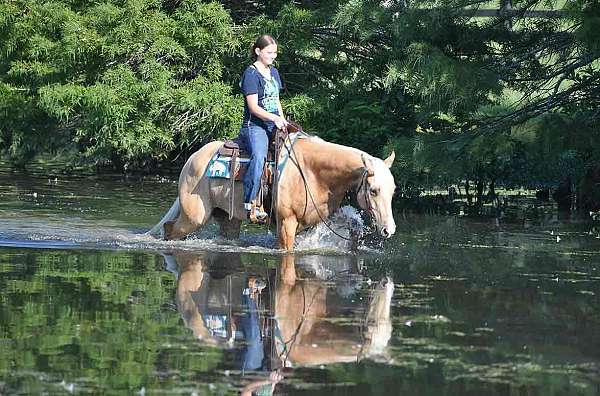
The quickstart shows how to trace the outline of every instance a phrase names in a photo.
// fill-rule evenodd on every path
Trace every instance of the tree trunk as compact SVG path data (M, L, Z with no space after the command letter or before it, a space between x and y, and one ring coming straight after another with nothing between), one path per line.
M465 195L467 199L467 203L469 207L470 206L472 205L472 196L470 193L470 185L468 179L465 183Z
M499 202L498 197L495 191L495 179L492 179L492 180L489 185L489 186L488 198L491 200L494 207L499 208Z
M478 208L482 207L483 203L483 199L484 183L483 179L478 179L477 182L476 186L477 192L477 197L476 204Z
M577 209L585 212L596 211L600 210L600 164L598 164L589 168L584 175L578 186L577 203Z
M558 210L564 212L568 212L571 210L572 198L572 187L571 176L566 176L568 177L563 178L559 184L559 185L552 195L553 199L557 202Z

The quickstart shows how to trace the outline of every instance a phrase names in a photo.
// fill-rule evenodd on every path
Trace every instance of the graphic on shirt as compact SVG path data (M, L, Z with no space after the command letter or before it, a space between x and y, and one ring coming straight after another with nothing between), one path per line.
M279 87L277 81L272 76L271 79L265 81L265 86L264 91L263 108L267 111L271 113L278 113Z
M227 338L228 336L228 319L227 315L221 314L207 314L202 316L206 325L206 326L211 334L216 337Z
M251 66L244 71L240 83L240 88L244 96L255 94L258 96L258 105L267 112L274 114L279 114L279 91L283 87L278 73L275 68L271 68L271 76L268 78L258 72L255 67ZM249 109L247 101L244 102L244 122L251 123L262 126L266 129L271 129L273 125L272 121L265 121L256 116L252 115Z

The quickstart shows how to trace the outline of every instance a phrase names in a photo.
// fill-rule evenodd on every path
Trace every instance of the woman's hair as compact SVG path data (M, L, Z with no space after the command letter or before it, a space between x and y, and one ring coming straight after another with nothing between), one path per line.
M251 58L255 61L257 60L257 56L255 50L257 48L261 50L268 46L273 44L277 44L276 40L271 36L267 34L263 34L263 35L258 36L255 42L251 48L250 55L251 53Z

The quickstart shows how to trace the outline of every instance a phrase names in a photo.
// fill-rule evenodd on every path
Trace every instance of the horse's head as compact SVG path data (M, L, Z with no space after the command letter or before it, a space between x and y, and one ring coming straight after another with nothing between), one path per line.
M395 184L390 169L395 157L394 151L390 156L384 160L378 158L362 155L364 167L362 170L361 177L357 190L357 199L359 204L363 210L367 211L370 215L379 235L385 238L391 237L395 232L396 228L392 213L391 201L395 190Z

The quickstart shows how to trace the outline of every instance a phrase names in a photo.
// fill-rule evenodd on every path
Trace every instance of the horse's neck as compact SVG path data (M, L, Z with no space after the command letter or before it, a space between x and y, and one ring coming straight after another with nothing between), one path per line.
M319 182L329 186L333 186L348 190L357 182L356 170L362 167L361 151L349 147L321 141L317 142L311 141L306 144L302 154L305 163L312 169L314 173L318 173Z

